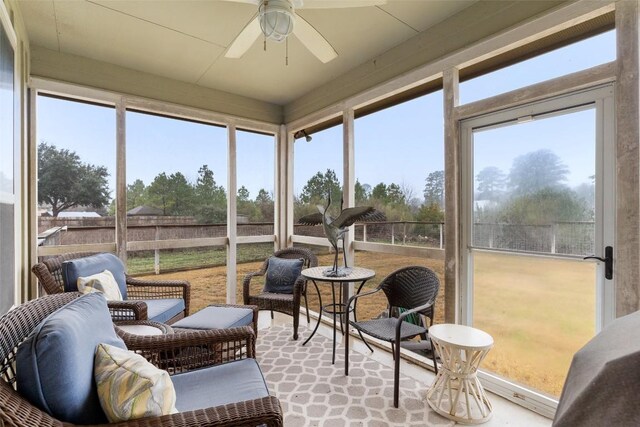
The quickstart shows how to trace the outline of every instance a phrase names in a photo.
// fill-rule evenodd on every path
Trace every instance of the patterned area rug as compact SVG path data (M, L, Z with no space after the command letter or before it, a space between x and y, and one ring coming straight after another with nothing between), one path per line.
M259 332L257 347L258 359L271 392L280 399L284 413L284 423L286 427L321 426L325 427L358 426L382 427L387 426L452 426L455 422L445 419L430 409L426 401L427 386L402 375L400 381L400 409L393 408L393 369L378 363L355 351L351 351L349 377L344 376L344 349L337 348L336 365L331 364L332 345L330 339L317 333L306 346L302 346L303 340L292 341L290 326L275 326Z

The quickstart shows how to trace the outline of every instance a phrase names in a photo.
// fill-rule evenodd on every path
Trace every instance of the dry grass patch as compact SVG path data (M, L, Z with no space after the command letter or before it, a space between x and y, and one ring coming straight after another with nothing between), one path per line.
M567 260L487 254L476 254L475 261L474 325L494 336L495 345L483 363L483 368L554 396L559 396L572 356L594 333L594 319L595 297L593 265ZM441 288L436 304L436 323L444 323L444 261L359 251L356 255L356 265L374 270L377 275L365 284L365 288L375 287L386 275L399 268L410 265L422 265L432 268L441 280ZM226 266L215 267L150 276L163 279L186 279L192 283L191 312L195 312L212 303L224 303L226 299ZM357 312L359 319L376 317L387 308L385 296L380 294L373 297L362 299ZM237 301L242 304L242 280L247 273L259 270L263 261L237 264ZM331 301L331 287L325 283L318 283L324 304ZM319 306L315 290L311 284L309 295L309 308L317 312ZM319 255L320 265L330 265L333 261L333 255ZM264 281L254 279L252 292L260 292Z

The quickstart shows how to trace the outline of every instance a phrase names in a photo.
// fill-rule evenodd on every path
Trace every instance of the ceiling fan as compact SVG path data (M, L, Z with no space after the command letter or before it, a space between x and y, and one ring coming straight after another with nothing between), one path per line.
M258 6L258 11L254 17L233 41L225 53L226 58L239 58L243 56L258 38L262 35L267 39L282 43L292 32L305 47L322 62L326 63L336 58L337 53L327 40L310 24L299 15L295 13L295 9L319 9L360 7L380 5L385 4L387 0L224 0L241 3L249 3Z

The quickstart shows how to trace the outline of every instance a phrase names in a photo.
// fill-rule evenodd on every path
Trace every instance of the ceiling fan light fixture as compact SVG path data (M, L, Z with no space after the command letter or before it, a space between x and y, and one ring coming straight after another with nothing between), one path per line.
M293 30L294 20L294 14L293 7L290 1L286 0L264 0L260 3L259 10L259 19L262 32L266 38L278 42L284 41Z

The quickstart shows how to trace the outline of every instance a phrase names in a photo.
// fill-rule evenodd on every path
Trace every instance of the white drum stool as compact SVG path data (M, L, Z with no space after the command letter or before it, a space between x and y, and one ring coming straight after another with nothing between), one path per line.
M442 363L434 382L427 394L427 400L430 406L438 413L457 422L465 424L476 424L488 421L492 414L492 406L486 395L484 390L476 375L478 367L493 345L493 338L485 332L468 326L452 324L440 324L429 327L429 334L434 348Z

